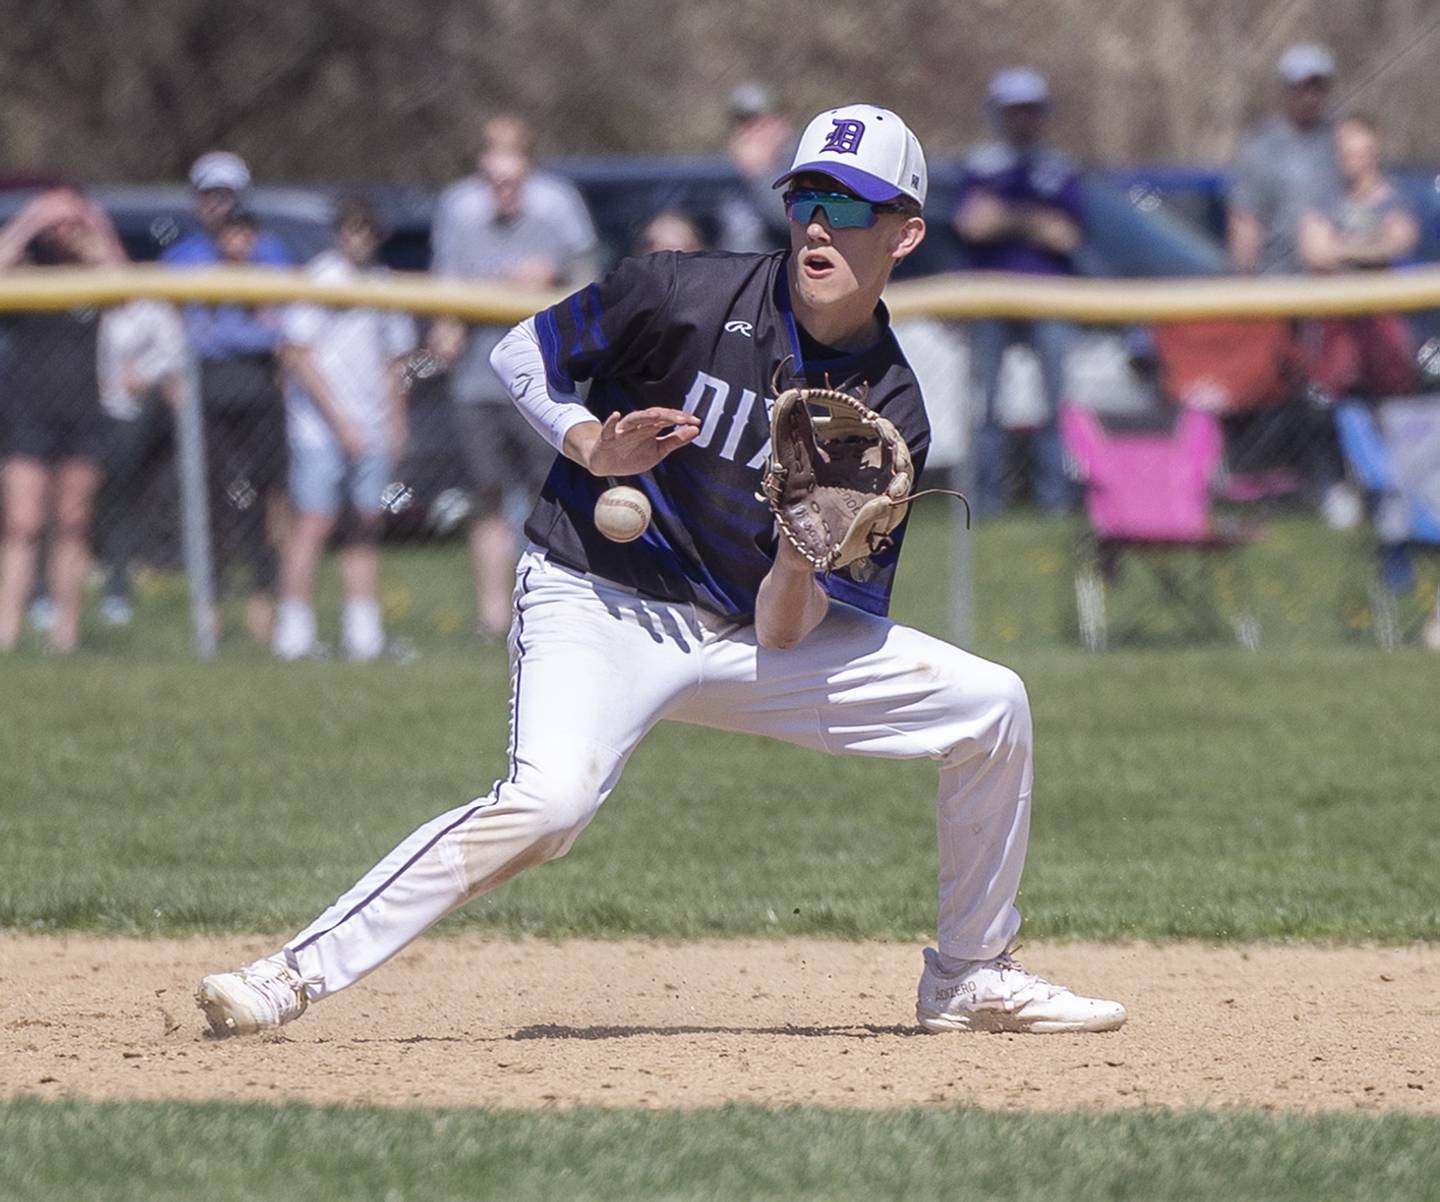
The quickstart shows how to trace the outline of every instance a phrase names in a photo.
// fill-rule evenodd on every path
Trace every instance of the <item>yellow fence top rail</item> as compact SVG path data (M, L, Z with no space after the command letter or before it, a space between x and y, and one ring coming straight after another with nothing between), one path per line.
M982 317L1059 318L1093 324L1119 324L1226 317L1334 316L1440 308L1440 265L1413 269L1334 276L1199 277L1178 279L1110 280L1041 277L993 273L955 274L893 284L885 297L894 317L978 318ZM0 274L0 311L104 307L139 298L186 302L258 305L299 302L404 310L420 314L453 315L476 323L511 324L554 302L561 294L492 283L446 280L416 273L396 273L346 284L320 283L298 269L220 267L180 270L148 265L109 270L72 268L24 269Z

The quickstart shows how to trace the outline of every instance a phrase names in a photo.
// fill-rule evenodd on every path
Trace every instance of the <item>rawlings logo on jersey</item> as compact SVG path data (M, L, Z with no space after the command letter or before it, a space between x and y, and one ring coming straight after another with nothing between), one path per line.
M851 154L858 154L858 149L865 130L864 122L853 119L834 119L832 123L834 127L821 149L820 153Z
M732 320L726 322L723 328L728 333L736 333L748 338L753 336L753 327L752 323L741 320Z

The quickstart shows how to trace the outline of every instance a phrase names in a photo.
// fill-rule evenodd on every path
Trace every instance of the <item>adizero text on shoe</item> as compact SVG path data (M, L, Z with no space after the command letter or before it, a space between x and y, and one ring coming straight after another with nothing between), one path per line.
M265 958L235 971L208 975L201 981L197 990L196 1000L217 1037L252 1034L277 1028L302 1014L308 1005L307 981L281 958Z
M1029 972L1007 953L993 960L977 963L956 977L942 973L935 949L924 949L925 965L918 991L917 1020L927 1031L971 1031L1035 1033L1100 1032L1118 1029L1127 1019L1126 1009L1118 1002L1084 997Z

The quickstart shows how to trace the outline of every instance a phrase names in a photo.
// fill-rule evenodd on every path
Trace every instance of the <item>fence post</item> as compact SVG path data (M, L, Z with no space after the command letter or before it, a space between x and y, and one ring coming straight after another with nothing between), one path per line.
M176 416L176 436L182 534L182 550L191 608L192 645L198 658L206 661L215 657L217 646L214 613L212 555L203 420L198 365L191 359L182 374L182 393Z
M949 586L950 636L953 643L964 650L973 650L975 634L975 555L973 541L976 531L969 519L970 510L966 504L954 504L950 509L951 576ZM954 479L953 486L973 504L975 496L975 441L972 430L967 425L963 450L960 458L953 470ZM970 417L968 405L965 410L967 423Z

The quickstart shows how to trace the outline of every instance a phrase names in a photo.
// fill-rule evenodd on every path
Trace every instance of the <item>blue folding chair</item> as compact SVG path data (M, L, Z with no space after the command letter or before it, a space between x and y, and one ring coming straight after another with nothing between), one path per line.
M1373 628L1380 645L1390 651L1419 627L1426 647L1440 651L1440 587L1433 598L1426 597L1423 612L1408 622L1401 615L1401 600L1416 590L1416 559L1422 556L1440 556L1440 397L1408 397L1385 400L1374 406L1349 400L1336 406L1334 413L1341 449L1353 480L1365 494L1376 538L1377 568L1371 592Z

